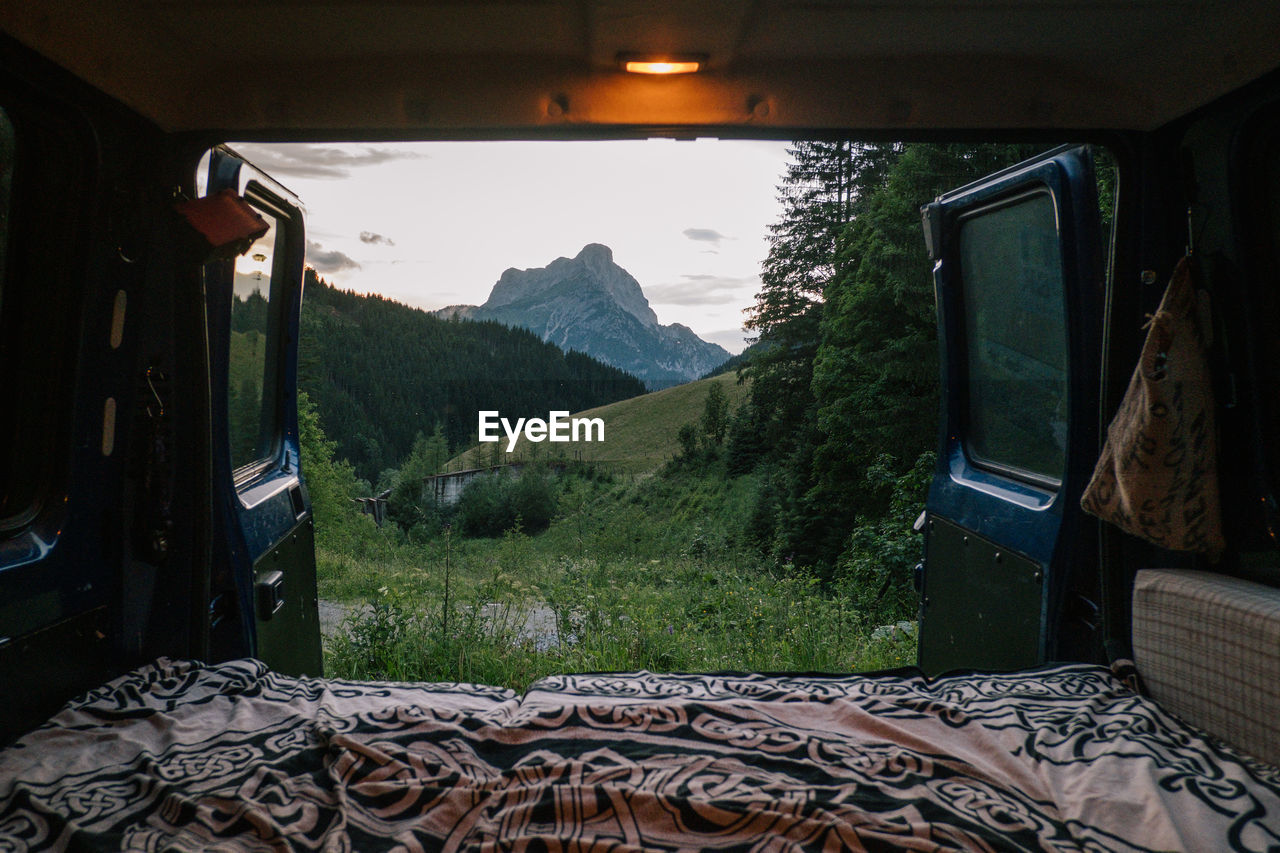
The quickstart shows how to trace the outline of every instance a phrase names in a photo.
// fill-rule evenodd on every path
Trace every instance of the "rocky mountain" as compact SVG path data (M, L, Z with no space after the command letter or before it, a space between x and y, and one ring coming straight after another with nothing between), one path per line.
M599 244L588 244L572 259L561 257L543 268L505 271L494 286L487 301L481 306L449 306L436 314L478 320L492 320L529 330L563 349L580 351L640 378L651 389L698 379L730 357L723 347L704 341L683 324L660 325L637 280L614 262L610 248Z

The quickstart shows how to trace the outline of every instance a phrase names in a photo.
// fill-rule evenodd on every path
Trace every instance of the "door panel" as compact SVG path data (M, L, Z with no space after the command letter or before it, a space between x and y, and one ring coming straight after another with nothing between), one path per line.
M274 669L284 672L320 675L318 619L317 612L313 525L312 518L308 517L282 540L261 556L254 568L255 592L255 613L259 649Z
M230 188L242 196L269 225L268 232L233 260L208 264L205 271L210 347L214 476L218 511L210 610L210 653L214 660L252 654L283 673L320 675L321 667L311 510L300 472L296 406L297 342L305 239L302 204L284 188L226 148L214 149L209 162L207 194Z
M1088 149L1060 149L943 196L924 209L926 237L933 258L944 398L937 468L929 493L921 608L919 664L930 675L955 668L1012 669L1035 665L1055 656L1071 572L1083 569L1081 555L1094 553L1081 537L1079 495L1097 457L1096 405L1104 276L1095 178Z
M1037 562L941 518L929 518L926 530L931 566L946 565L947 571L933 571L927 593L932 602L946 602L949 609L965 618L930 619L928 644L922 659L932 673L976 665L972 653L973 646L981 646L981 668L1009 671L1034 666L1039 662L1037 652L1043 625L1041 613L1043 571Z

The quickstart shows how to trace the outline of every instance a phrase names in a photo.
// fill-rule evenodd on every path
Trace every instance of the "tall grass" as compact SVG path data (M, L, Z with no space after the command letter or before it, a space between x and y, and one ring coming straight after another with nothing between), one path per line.
M869 608L859 591L827 587L788 566L769 563L742 542L741 530L757 485L750 476L730 479L713 472L672 471L637 482L607 483L567 476L559 483L561 513L546 532L532 537L515 528L496 541L441 535L420 542L393 531L380 531L356 548L318 549L321 597L354 604L366 602L326 644L326 671L334 677L490 683L522 690L539 677L558 672L637 670L698 672L731 670L855 672L913 664L916 644L912 633L874 630L890 617Z

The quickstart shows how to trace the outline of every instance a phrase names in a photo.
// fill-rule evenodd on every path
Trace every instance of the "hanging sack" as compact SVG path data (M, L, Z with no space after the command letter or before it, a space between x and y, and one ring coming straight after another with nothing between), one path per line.
M1132 534L1169 550L1201 552L1216 562L1224 548L1218 487L1215 407L1207 355L1211 325L1202 318L1190 255L1180 260L1156 313L1151 317L1141 356L1119 409L1108 429L1104 450L1080 502L1084 510Z

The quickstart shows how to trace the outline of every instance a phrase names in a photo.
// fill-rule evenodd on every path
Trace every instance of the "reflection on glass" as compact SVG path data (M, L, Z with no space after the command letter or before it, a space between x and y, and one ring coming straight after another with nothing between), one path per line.
M960 244L968 368L968 447L974 459L1026 471L1059 482L1064 470L1067 433L1066 334L1062 267L1053 201L1047 193L1038 193L1006 206L976 216L962 226Z
M274 444L273 398L271 381L276 365L270 338L269 311L273 280L279 279L276 269L278 228L276 218L259 210L270 225L269 231L236 260L231 313L231 336L229 353L228 402L229 435L232 467L238 468L269 456Z

